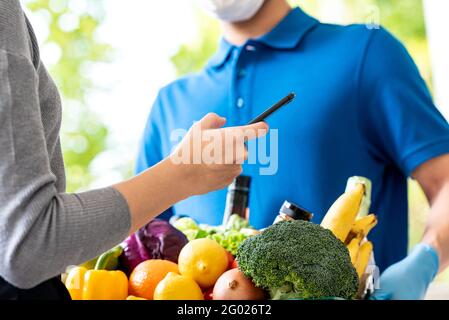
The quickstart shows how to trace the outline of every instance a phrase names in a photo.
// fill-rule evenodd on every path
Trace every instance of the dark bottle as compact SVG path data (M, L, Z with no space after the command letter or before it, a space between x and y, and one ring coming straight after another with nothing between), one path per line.
M285 201L279 211L279 215L278 215L273 223L274 224L280 221L287 220L300 220L309 221L313 218L313 214L309 212L309 211L288 201Z
M226 225L230 216L236 214L248 221L249 219L249 194L251 179L251 177L241 175L236 178L230 186L229 184L226 201L226 205L223 218L223 225Z

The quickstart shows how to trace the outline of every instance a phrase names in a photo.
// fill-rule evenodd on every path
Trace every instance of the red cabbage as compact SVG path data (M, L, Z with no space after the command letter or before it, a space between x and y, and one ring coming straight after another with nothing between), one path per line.
M137 231L123 242L122 246L124 250L120 258L120 267L129 275L135 267L142 262L151 259L159 259L168 260L177 263L179 254L183 246L189 241L182 232L175 228L167 221L159 219L155 219Z

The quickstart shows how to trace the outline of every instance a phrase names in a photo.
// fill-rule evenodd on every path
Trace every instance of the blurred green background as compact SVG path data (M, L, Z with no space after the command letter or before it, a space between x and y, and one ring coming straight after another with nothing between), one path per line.
M94 112L89 109L86 98L89 92L104 89L99 87L89 78L87 70L97 63L119 63L114 58L114 48L98 39L96 32L105 19L105 1L95 0L88 1L88 10L73 10L71 5L78 0L27 0L26 5L30 11L45 18L51 28L43 41L46 46L52 48L58 57L57 62L51 66L50 71L59 86L64 102L64 112L62 132L62 143L67 171L68 191L72 192L88 187L97 177L91 166L92 161L107 148L108 129ZM403 41L417 63L423 76L432 89L432 76L430 67L422 0L391 1L387 0L330 0L326 1L298 0L290 2L294 5L300 5L306 12L325 21L345 23L380 23ZM195 11L198 33L196 37L179 46L178 51L170 58L178 76L200 70L215 51L220 37L220 28L217 22ZM422 235L428 208L428 204L422 191L415 182L410 181L409 195L410 219L410 246L416 244ZM131 174L132 156L127 163L122 165L125 169L121 171L122 179L127 177ZM449 282L449 272L439 278Z

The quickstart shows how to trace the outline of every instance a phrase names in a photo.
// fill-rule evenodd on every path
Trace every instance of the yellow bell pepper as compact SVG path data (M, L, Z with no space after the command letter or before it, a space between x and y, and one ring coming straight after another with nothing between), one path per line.
M121 271L92 270L88 270L84 267L75 267L69 271L66 281L66 286L73 300L125 300L128 295L128 280L125 274Z
M75 267L69 271L65 284L73 300L125 300L128 296L128 277L121 271L111 271L103 270L111 256L111 252L108 252L101 256L100 255L94 270L89 270L82 266Z

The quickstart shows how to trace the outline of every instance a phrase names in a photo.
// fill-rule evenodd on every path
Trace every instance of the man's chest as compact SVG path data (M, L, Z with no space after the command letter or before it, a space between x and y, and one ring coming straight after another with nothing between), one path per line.
M354 82L349 79L350 74L341 68L336 68L331 62L323 62L314 68L307 60L291 64L283 63L273 64L256 60L238 61L231 64L212 76L203 75L204 79L196 82L200 84L197 89L193 88L175 96L169 107L175 109L167 114L169 126L163 126L167 139L173 130L180 128L188 129L194 121L198 120L209 112L214 112L227 118L227 126L237 126L246 124L289 93L293 92L297 95L293 102L280 109L266 120L272 130L276 130L281 148L299 145L310 152L334 151L332 146L340 145L339 151L351 145L350 142L360 137L358 118L358 113L363 111L359 104L357 92ZM173 142L165 148L166 153L172 148Z

